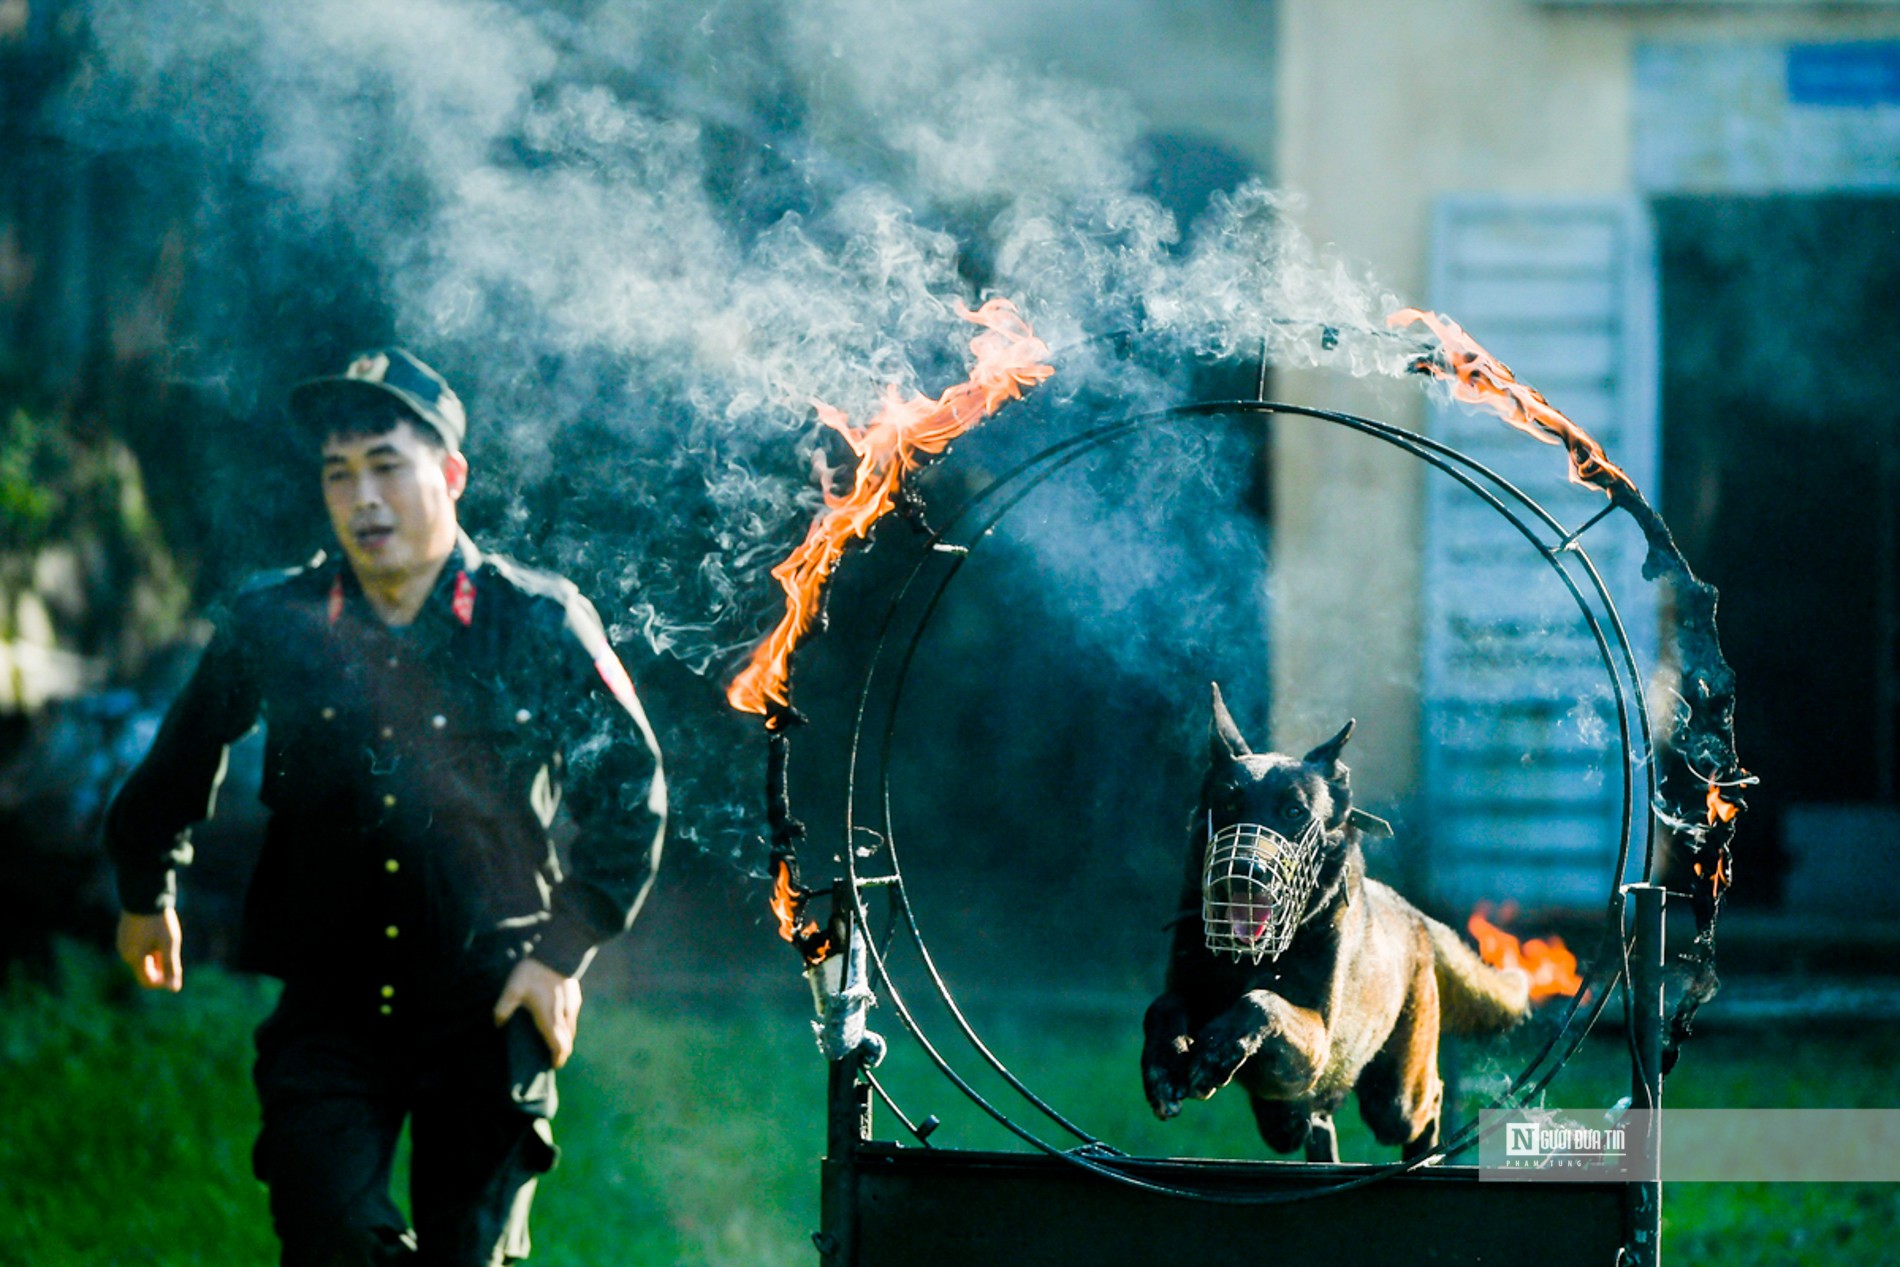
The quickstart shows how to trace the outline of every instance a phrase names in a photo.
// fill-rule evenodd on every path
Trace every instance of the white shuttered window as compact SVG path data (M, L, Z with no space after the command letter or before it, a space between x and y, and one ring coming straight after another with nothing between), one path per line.
M1526 907L1594 907L1608 895L1624 793L1612 698L1598 649L1568 589L1514 527L1449 478L1434 473L1428 478L1425 522L1421 809L1426 819L1429 885L1438 901L1459 911L1481 901L1515 901ZM1434 214L1431 301L1600 442L1646 493L1655 489L1658 447L1654 260L1646 208L1636 201L1566 201L1464 196L1440 199ZM1563 449L1537 443L1484 410L1436 403L1427 426L1433 435L1497 471L1575 529L1606 505L1602 493L1568 484ZM1606 578L1646 674L1653 660L1658 615L1654 588L1641 579L1642 541L1623 515L1614 515L1581 540ZM1645 799L1639 783L1634 801L1640 816Z

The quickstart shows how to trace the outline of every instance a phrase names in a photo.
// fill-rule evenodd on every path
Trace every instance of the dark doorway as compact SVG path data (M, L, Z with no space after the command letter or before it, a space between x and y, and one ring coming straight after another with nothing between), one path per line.
M1665 511L1695 569L1722 590L1719 614L1725 648L1740 682L1737 728L1742 759L1763 781L1754 792L1734 893L1738 902L1785 896L1790 906L1879 913L1858 858L1885 850L1896 828L1896 624L1900 590L1896 530L1900 484L1900 354L1893 331L1900 306L1900 197L1669 197L1656 202L1662 301L1663 494Z

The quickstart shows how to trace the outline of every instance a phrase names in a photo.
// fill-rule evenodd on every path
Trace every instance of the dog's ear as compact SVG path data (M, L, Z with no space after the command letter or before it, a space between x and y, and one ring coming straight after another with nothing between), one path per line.
M1209 744L1210 760L1217 761L1224 759L1236 760L1251 755L1251 749L1240 732L1225 703L1218 683L1212 683L1212 725Z
M1334 737L1307 753L1303 759L1307 763L1321 767L1328 781L1344 784L1349 779L1349 769L1340 761L1340 755L1355 726L1355 720L1349 719Z
M1356 808L1351 808L1345 818L1350 824L1359 828L1365 835L1377 838L1391 838L1395 835L1392 825L1386 820Z

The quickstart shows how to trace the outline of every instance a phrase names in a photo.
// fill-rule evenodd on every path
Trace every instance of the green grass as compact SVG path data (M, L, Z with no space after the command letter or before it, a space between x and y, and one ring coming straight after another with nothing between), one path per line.
M269 1011L276 989L265 983L199 968L179 996L145 994L90 952L67 955L58 990L14 980L0 997L0 1076L11 1107L0 1145L0 1264L219 1266L276 1262L264 1191L248 1167L258 1117L249 1080L253 1027ZM810 1264L817 1217L816 1163L823 1150L823 1067L807 1031L790 1011L710 1005L673 1016L594 999L586 1009L580 1050L561 1078L561 1106L556 1125L563 1161L543 1183L536 1205L537 1265L591 1267L596 1264Z
M1665 1262L1747 1267L1783 1267L1788 1264L1893 1263L1900 1240L1900 1184L1666 1183L1663 1203ZM1742 1032L1716 1031L1685 1045L1682 1061L1666 1084L1666 1106L1685 1109L1742 1108L1900 1108L1900 1032L1889 1026L1857 1030L1790 1026ZM1587 1048L1565 1085L1576 1090L1552 1095L1550 1103L1566 1106L1604 1104L1627 1083L1627 1065L1619 1046L1607 1044Z
M249 1085L250 1030L271 1005L271 986L201 969L181 997L144 995L94 953L67 954L57 989L15 980L0 995L0 1073L10 1106L0 1148L0 1264L227 1265L275 1262L262 1187L249 1176L248 1152L257 1116ZM544 1183L536 1209L537 1263L552 1267L813 1264L825 1075L799 1007L802 988L788 970L783 993L747 1002L589 1000L579 1054L562 1076L561 1165ZM1092 1133L1136 1154L1255 1157L1263 1154L1241 1097L1225 1093L1165 1124L1148 1114L1137 1084L1138 1006L1126 1019L1059 1013L1032 1021L1019 1010L980 1016L982 1035L1013 1068ZM1665 1256L1674 1264L1886 1262L1900 1237L1900 1185L1670 1185L1665 1198ZM1894 1107L1900 1103L1900 1033L1886 1029L1848 1037L1810 1032L1710 1035L1691 1046L1669 1085L1670 1103L1683 1107ZM898 1041L878 1077L913 1118L934 1112L944 1123L932 1142L970 1148L1021 1146L965 1100L910 1044ZM1546 1099L1555 1106L1607 1105L1628 1081L1621 1045L1611 1040L1589 1044ZM924 1021L951 1061L1001 1104L1010 1094L980 1067L943 1017ZM1340 1121L1347 1159L1387 1160L1349 1110ZM1488 1062L1468 1052L1465 1068L1510 1069L1509 1053ZM902 1134L880 1104L877 1134ZM895 1019L879 1008L873 1023L894 1033Z
M249 1086L247 1027L266 1005L262 993L249 982L201 980L189 1001L136 997L128 975L123 987L106 990L102 964L83 962L74 988L57 993L13 984L0 1005L0 1083L7 1091L8 1113L0 1142L0 1260L25 1264L224 1264L273 1261L275 1251L257 1185L249 1180L248 1154L257 1114L241 1093Z

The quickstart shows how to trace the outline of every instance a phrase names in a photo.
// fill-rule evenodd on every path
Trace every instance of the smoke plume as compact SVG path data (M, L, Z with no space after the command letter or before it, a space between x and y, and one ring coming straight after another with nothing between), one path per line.
M1401 372L1408 349L1380 329L1395 300L1298 235L1282 196L1255 182L1217 195L1192 226L1181 226L1147 187L1140 117L1126 100L1014 64L993 33L1004 6L607 0L530 6L495 0L308 0L292 6L225 0L98 0L54 125L78 148L145 155L191 177L193 279L168 355L174 376L217 386L232 411L268 422L287 381L337 368L352 346L396 340L442 368L471 406L472 516L495 546L570 575L600 606L615 634L720 685L777 613L768 570L802 534L836 453L814 420L813 400L865 419L886 384L933 394L963 377L968 329L955 307L1010 297L1054 348L1057 376L1034 407L1006 413L959 447L992 472L1041 447L1078 417L1181 401L1196 366L1222 358L1330 365L1354 374ZM1143 434L1042 493L1009 523L997 548L1017 564L1010 580L1056 622L1051 639L1094 645L1111 665L1197 699L1222 640L1264 629L1263 548L1246 447L1172 428Z

